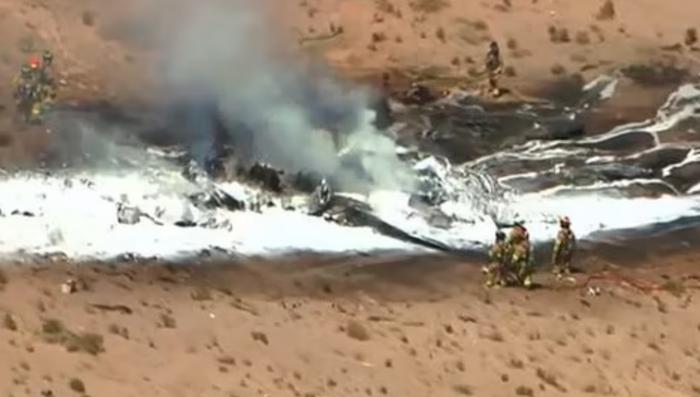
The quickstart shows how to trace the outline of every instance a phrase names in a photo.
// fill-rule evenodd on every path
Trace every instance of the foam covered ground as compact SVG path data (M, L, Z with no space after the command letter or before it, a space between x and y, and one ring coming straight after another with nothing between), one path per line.
M524 220L534 241L545 242L555 236L558 216L569 215L579 239L601 238L599 232L632 229L678 221L700 215L700 201L695 174L677 171L700 161L697 147L690 143L673 143L686 152L680 160L667 164L650 175L603 179L601 173L577 174L591 166L626 167L651 152L664 149L663 136L683 123L697 123L700 89L688 84L671 95L654 119L617 127L608 133L578 140L540 142L533 141L458 166L424 153L411 161L411 168L429 185L428 191L411 192L378 190L365 195L344 193L355 201L369 204L371 215L407 236L454 250L480 249L491 242L497 227ZM0 180L0 254L7 255L62 253L75 259L92 258L107 259L127 255L173 259L215 252L227 255L280 255L292 252L338 253L425 250L421 246L390 237L371 227L343 226L306 213L307 196L278 197L275 207L265 207L258 211L232 211L221 208L204 208L193 203L191 196L215 187L246 203L259 201L260 190L235 182L191 181L185 178L178 166L146 150L130 147L127 151L144 160L142 167L69 169L45 174L31 173L4 175ZM624 145L609 144L625 134L636 138L643 134L653 135L653 147L630 150ZM119 222L118 211L123 205L135 208L140 214L133 224ZM411 193L431 194L441 199L416 207ZM504 161L519 161L510 173L498 175L489 168L502 165ZM526 181L535 187L525 191L510 186L515 180ZM521 171L529 162L544 165L542 171ZM602 89L606 97L612 95L615 86L609 83ZM554 186L537 187L541 178L556 182ZM647 186L665 187L663 192L645 190Z

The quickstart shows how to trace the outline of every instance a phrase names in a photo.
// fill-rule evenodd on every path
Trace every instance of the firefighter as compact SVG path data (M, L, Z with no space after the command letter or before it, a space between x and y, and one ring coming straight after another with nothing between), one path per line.
M512 270L516 275L516 277L521 286L529 289L533 286L532 277L534 266L533 250L530 242L528 230L521 223L517 223L511 231L509 240L510 250L510 263Z
M507 282L507 273L509 270L509 262L510 246L506 240L506 236L504 232L498 229L495 236L495 241L489 252L489 265L484 270L487 279L486 282L486 287L501 286L505 286Z
M559 220L560 225L560 229L555 239L552 255L552 265L554 274L559 278L565 275L569 275L571 272L571 263L576 244L576 239L575 235L571 229L571 223L569 217L564 217Z
M488 75L489 92L492 96L496 97L500 96L501 92L498 82L499 77L502 73L503 69L503 64L498 43L496 41L492 41L489 46L489 49L486 56L485 65L486 71Z
M33 121L36 117L40 110L38 105L41 99L41 93L38 84L38 77L39 63L37 59L33 58L28 63L21 65L20 72L13 80L14 90L14 97L18 112L22 115L23 119L27 122Z
M53 63L53 53L47 49L42 55L42 61L38 76L39 78L40 89L43 95L43 102L50 103L56 98L56 86L54 78L54 74L52 69Z

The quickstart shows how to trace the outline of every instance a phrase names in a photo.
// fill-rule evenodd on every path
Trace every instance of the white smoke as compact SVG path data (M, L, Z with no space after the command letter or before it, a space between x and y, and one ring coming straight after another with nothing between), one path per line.
M368 106L370 97L368 91L343 86L324 71L320 71L284 55L283 45L273 31L261 4L243 0L226 2L202 1L187 10L167 42L164 81L169 96L176 98L200 98L204 101L211 101L222 118L227 131L238 142L246 143L246 155L292 172L312 172L332 176L344 189L356 189L363 185L384 188L411 188L413 179L409 169L396 157L394 142L376 131ZM342 160L337 153L343 148L350 148ZM195 131L206 141L207 131Z

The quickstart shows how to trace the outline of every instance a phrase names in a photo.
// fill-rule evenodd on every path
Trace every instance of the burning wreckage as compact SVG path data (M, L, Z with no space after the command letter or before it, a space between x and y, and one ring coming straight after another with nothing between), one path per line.
M369 227L389 237L434 250L449 251L455 249L431 237L432 233L420 234L404 229L400 223L385 218L373 202L369 199L373 192L360 193L340 191L334 181L334 175L318 175L300 172L290 173L262 162L253 162L247 166L232 166L233 170L225 169L231 164L235 164L235 159L217 158L222 167L218 172L211 172L215 168L200 165L185 153L174 155L170 152L169 157L182 167L181 176L197 188L186 197L192 207L202 213L212 214L218 211L249 211L261 213L269 209L281 209L321 218L328 222L350 227ZM418 180L417 192L399 196L398 200L405 199L407 203L396 203L398 208L405 204L410 211L405 217L418 217L432 228L440 229L444 232L450 232L454 222L465 221L443 211L440 206L449 201L474 199L469 205L482 202L484 213L488 214L493 201L475 195L487 195L492 198L503 195L502 187L494 180L487 178L482 174L451 166L448 160L414 151L404 150L397 156L411 166ZM117 217L119 224L134 225L142 221L151 222L156 225L163 225L166 219L171 219L172 224L179 227L234 228L227 219L218 219L214 216L198 217L189 213L174 220L164 216L158 208L149 213L137 205L121 202L117 204ZM345 150L338 154L348 164L355 164L357 153Z
M190 112L187 107L163 118L139 123L147 127L139 129L129 125L123 130L136 131L142 141L149 142L149 161L155 159L153 167L143 166L139 160L127 159L127 167L137 169L144 177L164 186L160 193L169 197L112 196L106 199L116 207L116 221L123 225L148 225L233 231L238 229L235 223L239 213L248 212L287 211L318 218L347 227L368 227L383 235L418 246L436 250L451 251L480 242L466 235L475 224L495 225L507 191L497 180L469 167L452 165L448 159L419 149L400 146L392 136L405 123L387 122L382 127L376 124L381 117L368 121L376 127L366 129L370 135L339 137L332 127L321 129L322 133L330 134L335 145L331 169L312 172L291 171L262 161L255 157L254 133L238 124L224 126L217 114L202 111ZM410 188L401 184L389 186L379 183L385 175L394 171L392 167L402 168L412 181ZM187 119L188 112L206 118L211 125ZM158 140L162 135L177 139L163 142ZM221 246L222 251L231 252L230 248ZM209 134L201 133L203 125Z

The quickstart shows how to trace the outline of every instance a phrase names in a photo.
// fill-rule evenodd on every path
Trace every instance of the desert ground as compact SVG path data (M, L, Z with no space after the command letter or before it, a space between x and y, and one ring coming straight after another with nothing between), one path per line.
M509 86L534 89L538 84L565 76L578 75L588 78L623 67L637 64L676 67L696 72L700 63L696 16L698 5L691 0L672 0L666 2L623 0L578 2L563 0L507 1L389 0L305 0L297 2L262 1L270 33L274 40L299 54L310 54L322 59L345 76L378 80L383 72L434 83L439 80L466 86L483 83L482 65L489 40L499 41L507 69L505 80ZM169 23L177 14L178 6L169 6L157 0L127 0L116 5L94 0L60 1L25 0L3 0L0 4L0 13L3 47L0 65L1 87L6 89L19 64L35 51L50 47L56 54L57 71L64 81L63 99L134 99L147 97L150 91L143 88L160 70L157 58L161 37L182 28Z
M556 282L543 271L536 278L541 287L531 292L518 289L484 290L476 261L450 257L382 258L311 258L214 264L198 263L168 266L144 263L66 265L60 262L26 262L3 268L1 350L0 390L11 396L66 395L135 396L545 396L571 395L688 396L700 394L700 336L697 255L675 253L613 262L602 254L585 256L577 263L587 274L576 274L576 281ZM77 293L63 294L60 286L69 276L78 281Z
M515 288L486 290L482 286L481 259L448 256L328 258L317 257L235 260L228 263L68 263L60 257L9 259L0 267L0 393L9 396L342 396L700 396L700 317L697 231L686 231L670 237L639 238L613 245L585 245L575 264L582 270L572 281L555 282L542 266L536 278L541 287L530 292ZM323 61L341 77L381 88L382 75L388 72L390 96L415 80L440 90L483 86L481 68L487 45L492 38L501 44L507 69L503 82L512 92L502 100L548 95L550 84L574 78L585 82L598 75L633 67L621 83L629 86L618 102L612 123L647 117L674 87L700 71L697 34L700 3L693 0L617 0L606 6L604 1L547 0L477 1L467 0L306 0L298 1L263 1L275 40L296 57ZM0 166L32 167L53 135L41 128L25 128L15 122L9 81L29 54L49 48L55 52L63 102L148 103L158 96L159 38L173 29L168 18L179 9L155 0L100 1L96 0L0 0ZM60 285L70 277L78 281L78 291L64 295Z

